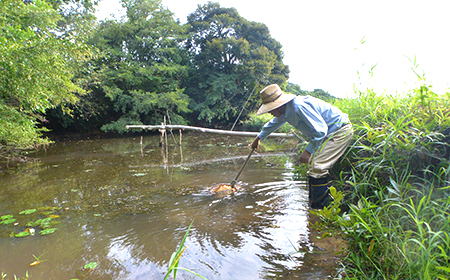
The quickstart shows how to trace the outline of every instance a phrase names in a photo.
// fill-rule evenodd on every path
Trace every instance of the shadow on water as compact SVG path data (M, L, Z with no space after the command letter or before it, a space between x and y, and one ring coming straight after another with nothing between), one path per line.
M208 192L208 188L219 183L231 183L248 153L249 138L219 136L190 133L183 136L182 146L172 141L167 151L159 146L159 136L147 136L142 139L135 138L103 139L57 143L35 155L41 161L37 164L25 165L0 176L0 216L10 214L17 218L16 225L0 225L0 272L21 277L28 271L31 279L163 279L169 259L183 237L190 223L194 221L186 243L187 248L180 261L180 267L188 268L209 279L326 279L336 268L335 252L339 250L337 241L317 243L315 231L309 227L308 195L304 180L295 177L288 152L273 154L263 152L252 157L238 180L243 189L234 195L216 197ZM17 233L27 228L26 222L46 217L42 210L26 216L18 213L26 209L43 209L47 207L58 207L53 213L57 232L42 237L37 229L36 235L19 238L9 237L12 231ZM176 279L199 279L194 275L179 271ZM83 270L84 264L95 262L99 265L92 271ZM33 254L45 260L35 267L28 266L35 260Z

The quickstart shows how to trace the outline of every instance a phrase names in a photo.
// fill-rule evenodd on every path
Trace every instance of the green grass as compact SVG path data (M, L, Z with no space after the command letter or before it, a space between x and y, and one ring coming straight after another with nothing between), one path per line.
M450 93L437 94L420 78L421 86L407 93L395 95L379 95L371 90L356 93L356 97L338 100L334 104L348 114L355 128L355 138L345 157L333 171L335 177L335 187L345 195L345 199L339 202L344 213L318 212L328 229L341 233L347 241L348 247L343 263L345 272L343 279L450 279L450 143Z

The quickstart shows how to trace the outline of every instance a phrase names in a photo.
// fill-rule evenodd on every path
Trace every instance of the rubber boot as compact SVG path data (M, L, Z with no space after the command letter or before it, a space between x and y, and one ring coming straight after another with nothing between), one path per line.
M309 177L309 191L310 191L309 195L311 208L316 209L322 209L326 206L328 206L329 200L329 189L328 180L325 176L325 178L317 178Z

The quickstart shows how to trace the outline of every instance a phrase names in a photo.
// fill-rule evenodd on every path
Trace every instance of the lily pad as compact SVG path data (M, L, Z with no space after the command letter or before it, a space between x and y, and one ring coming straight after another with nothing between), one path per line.
M50 228L48 229L43 230L39 233L42 235L45 235L50 234L56 231L58 229L56 228Z
M30 232L26 231L22 231L24 232L21 232L17 234L15 234L15 237L24 237L30 235Z
M16 220L17 219L12 218L11 219L3 220L0 222L0 225L6 225L14 223Z
M34 222L29 222L25 225L32 227L36 226L40 226L42 228L47 228L51 227L51 218L50 217L43 219L39 219Z
M18 214L28 215L33 213L37 211L37 209L28 209L23 211L22 211Z
M5 216L1 216L0 219L1 220L8 220L13 218L13 215L3 215Z

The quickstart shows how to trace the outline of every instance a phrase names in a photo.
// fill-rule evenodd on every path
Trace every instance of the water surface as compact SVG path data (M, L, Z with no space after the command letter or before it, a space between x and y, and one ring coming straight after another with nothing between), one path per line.
M337 259L333 255L339 243L317 240L320 235L309 226L308 193L304 179L295 177L289 141L283 140L282 151L254 153L238 180L243 189L234 195L218 197L208 193L209 188L220 183L230 183L237 174L249 152L247 145L252 140L247 137L231 137L197 133L183 133L180 147L178 131L168 137L169 147L159 147L159 135L137 137L59 142L33 155L40 162L20 166L0 176L0 215L14 215L17 224L0 225L0 272L8 274L7 280L25 276L26 270L32 279L163 279L171 256L183 238L189 225L193 223L186 242L186 249L180 261L180 267L188 268L209 279L325 279L334 273ZM10 236L11 232L18 233L28 228L26 223L49 216L53 217L55 232L41 237L37 226L35 235L19 238ZM175 279L201 279L187 272L179 271ZM82 267L92 261L99 265L92 272ZM28 215L18 214L25 209L38 209L35 213ZM33 255L45 261L33 267L28 266L35 260ZM271 147L281 140L266 140L266 150Z

